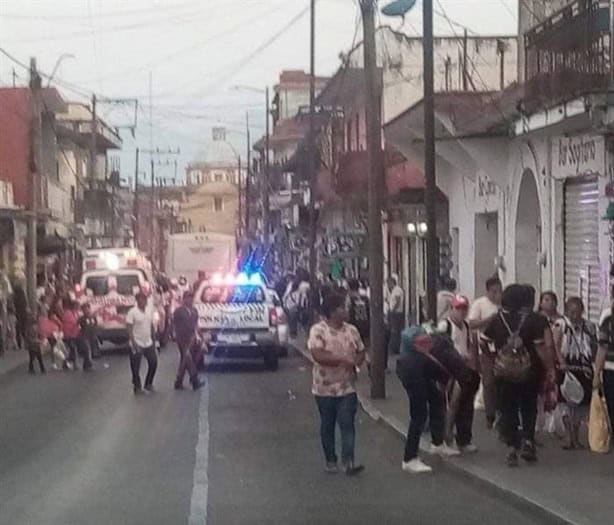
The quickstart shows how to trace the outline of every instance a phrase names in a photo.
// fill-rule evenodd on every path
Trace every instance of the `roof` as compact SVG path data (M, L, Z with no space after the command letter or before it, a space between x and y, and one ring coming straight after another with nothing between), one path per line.
M316 100L316 104L324 106L328 106L339 107L366 97L365 77L364 68L355 68L347 66L341 66L320 93ZM378 74L376 78L380 83L379 89L382 85L382 69L378 68Z
M278 91L282 89L304 89L309 86L311 75L301 70L284 70L280 73L279 82L275 87L275 91ZM324 85L329 79L329 77L322 77L316 76L316 87Z

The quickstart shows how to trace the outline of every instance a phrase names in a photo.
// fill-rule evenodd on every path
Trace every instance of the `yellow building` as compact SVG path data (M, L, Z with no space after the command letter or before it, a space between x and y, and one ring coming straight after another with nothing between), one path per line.
M239 213L239 176L238 158L232 146L226 141L225 132L221 129L214 129L213 139L197 157L195 161L186 166L186 182L188 189L184 202L180 204L179 211L180 221L185 223L189 232L208 232L235 235L238 229Z

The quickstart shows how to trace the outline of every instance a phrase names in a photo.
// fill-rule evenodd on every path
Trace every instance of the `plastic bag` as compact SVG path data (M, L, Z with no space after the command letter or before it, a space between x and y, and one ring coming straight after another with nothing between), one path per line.
M592 395L590 409L588 440L591 451L598 453L608 453L610 448L610 423L605 400L598 389L594 389Z

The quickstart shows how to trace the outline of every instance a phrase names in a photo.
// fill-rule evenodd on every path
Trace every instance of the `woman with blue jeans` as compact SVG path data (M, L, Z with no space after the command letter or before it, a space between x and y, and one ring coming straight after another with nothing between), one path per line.
M336 293L332 293L323 298L322 313L325 319L312 327L309 334L308 347L314 359L312 392L315 397L321 420L320 435L326 462L325 471L331 473L337 473L339 469L335 445L335 428L339 424L342 445L341 456L342 469L348 475L354 475L364 470L364 466L356 465L354 456L355 440L355 417L357 410L357 398L355 386L357 368L365 361L365 348L357 329L346 322L347 316L346 301L344 296Z

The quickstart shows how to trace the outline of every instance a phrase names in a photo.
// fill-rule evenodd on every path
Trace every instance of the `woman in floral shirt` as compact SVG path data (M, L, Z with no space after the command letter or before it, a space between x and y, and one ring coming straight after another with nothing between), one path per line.
M365 468L354 464L355 426L354 422L357 409L357 397L355 387L357 368L365 361L365 348L357 329L346 322L347 314L345 297L337 293L331 293L325 297L322 307L323 320L312 327L309 335L308 346L314 360L312 393L314 394L321 418L320 434L326 462L325 470L330 473L338 473L337 458L335 450L335 425L340 425L342 447L341 456L343 470L348 475L355 475Z

